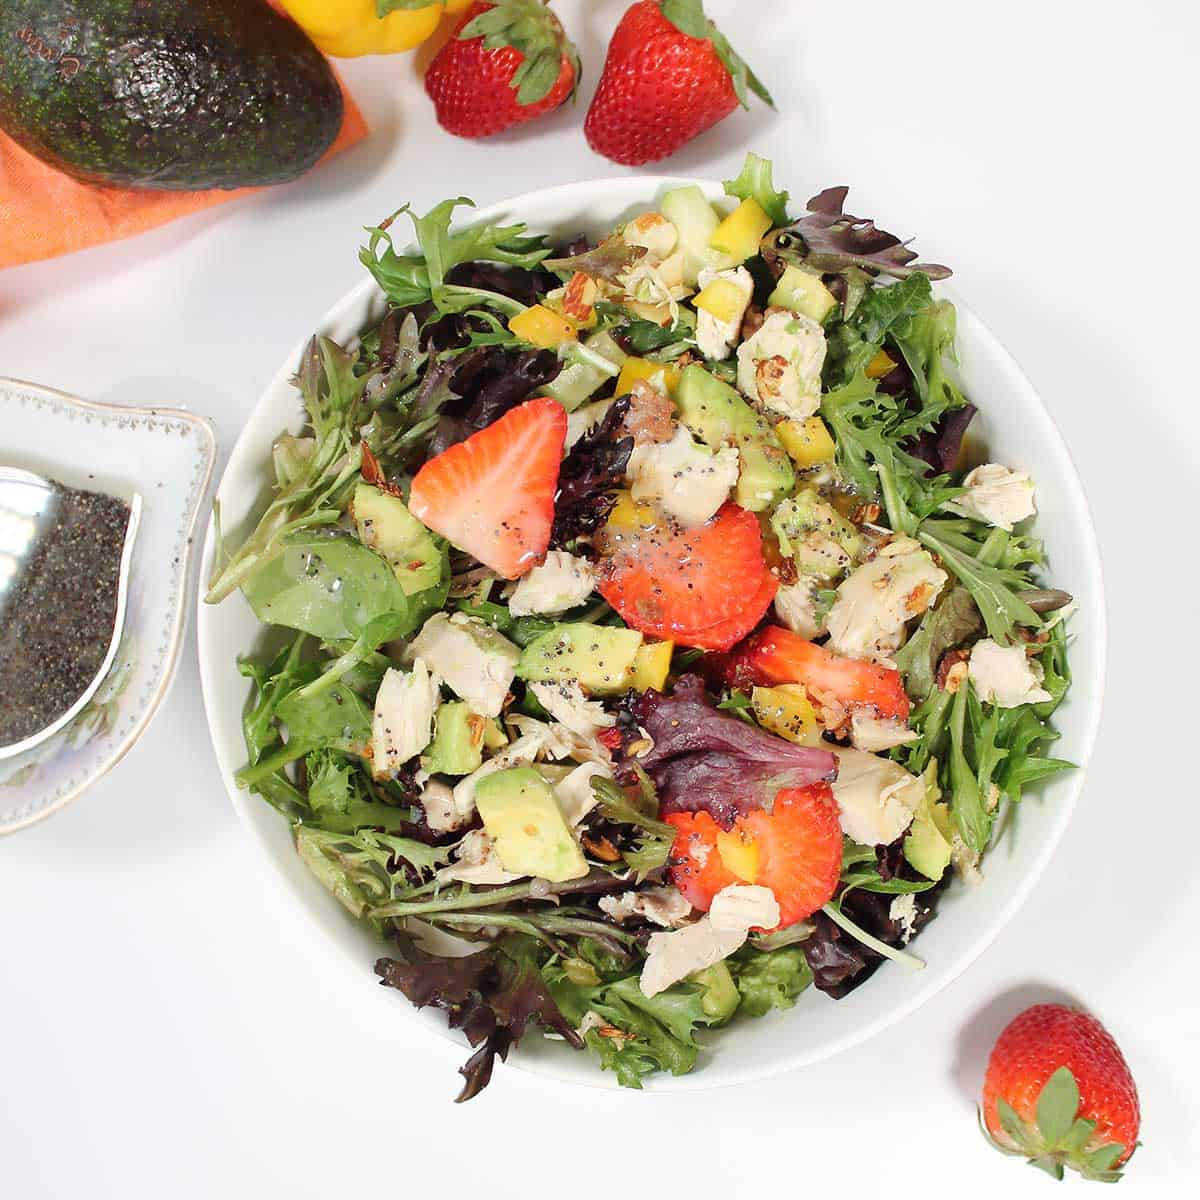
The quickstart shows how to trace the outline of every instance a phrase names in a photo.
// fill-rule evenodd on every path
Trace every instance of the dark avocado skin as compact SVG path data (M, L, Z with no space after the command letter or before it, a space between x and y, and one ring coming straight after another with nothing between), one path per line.
M0 128L36 156L75 176L91 182L152 189L232 188L283 183L307 171L338 136L343 114L342 94L328 63L298 27L260 0L0 0Z

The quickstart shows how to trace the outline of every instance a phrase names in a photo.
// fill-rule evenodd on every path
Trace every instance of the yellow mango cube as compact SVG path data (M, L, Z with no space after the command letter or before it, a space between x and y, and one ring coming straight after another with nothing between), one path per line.
M736 876L745 883L754 884L758 877L760 861L758 841L735 831L723 831L718 833L716 841L717 849L723 864Z
M709 239L709 246L741 264L758 252L761 239L772 227L771 219L753 198L748 198L720 223Z
M724 323L732 322L740 318L746 308L747 298L744 290L728 279L714 279L693 300L694 306L708 312L717 320Z
M865 370L867 376L874 379L881 378L886 375L896 367L897 363L881 348L870 361Z
M630 686L641 693L651 689L660 691L664 688L668 675L674 648L673 641L644 642L638 650L633 662L630 675Z
M630 357L625 360L618 378L615 395L622 396L629 394L632 390L635 383L640 381L651 382L657 376L661 376L667 392L673 391L679 380L680 374L679 368L673 364L657 362L642 358Z
M514 335L535 346L545 349L554 349L565 342L577 339L577 331L574 325L564 317L541 305L535 305L510 319L507 327Z
M813 707L802 685L783 685L775 687L754 687L751 698L753 713L762 727L786 739L801 745L820 746L822 730Z
M775 426L775 432L787 453L798 466L806 468L833 461L836 454L836 445L823 420L817 416L800 419L786 419Z

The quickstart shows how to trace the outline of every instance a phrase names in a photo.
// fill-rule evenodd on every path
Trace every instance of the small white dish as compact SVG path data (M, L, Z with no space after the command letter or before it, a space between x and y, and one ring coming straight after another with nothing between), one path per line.
M142 735L170 686L178 659L186 609L194 526L208 488L217 449L210 422L187 412L92 402L28 382L0 378L0 426L4 427L3 463L41 474L70 486L112 494L128 500L140 494L141 506L127 593L123 635L104 680L80 712L55 735L31 749L0 761L0 834L15 832L62 808L115 765Z
M972 441L997 460L1029 472L1038 484L1037 535L1045 539L1050 559L1049 578L1075 595L1080 607L1071 624L1074 685L1054 719L1062 736L1052 752L1080 766L1030 791L1001 843L985 861L983 886L954 885L942 899L940 916L923 931L914 949L928 965L914 974L887 964L848 997L834 1001L810 987L792 1010L734 1024L710 1039L695 1073L680 1077L652 1076L646 1086L654 1091L693 1091L756 1080L824 1059L894 1025L952 982L987 948L1020 907L1053 855L1081 792L1099 721L1106 655L1105 604L1096 536L1080 482L1062 437L1028 380L986 327L948 289L938 288L958 305L959 357L966 390L981 411L972 428ZM368 930L355 924L299 861L286 822L262 800L238 789L232 776L246 761L240 722L249 691L235 660L257 648L263 629L239 593L215 607L204 605L202 584L197 624L202 688L214 746L230 798L263 858L334 953L330 967L359 978L365 1003L387 1004L393 1020L464 1044L437 1010L416 1011L404 998L372 985L371 965L382 947ZM565 237L581 233L599 237L667 189L696 180L633 177L565 185L524 195L474 214L477 221L525 221L532 231ZM217 495L226 531L244 530L263 507L269 490L272 442L283 429L299 432L303 413L297 393L289 382L301 358L301 341L260 398L233 450ZM509 1059L516 1066L583 1086L616 1087L612 1074L602 1073L592 1057L531 1035ZM345 344L384 309L383 296L367 278L330 310L317 331ZM211 523L202 558L201 578L207 578L217 547ZM710 199L723 199L721 185L701 182ZM923 232L930 253L936 230Z

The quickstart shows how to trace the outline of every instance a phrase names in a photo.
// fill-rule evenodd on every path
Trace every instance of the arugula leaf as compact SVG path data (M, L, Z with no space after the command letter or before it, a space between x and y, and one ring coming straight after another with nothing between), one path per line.
M365 918L371 907L392 898L408 884L403 873L392 869L394 864L403 861L419 872L429 873L450 858L450 847L432 847L408 838L367 830L353 834L329 831L309 824L296 826L294 837L300 858L319 880L355 918ZM372 923L379 933L384 923L376 921Z
M932 294L929 277L919 272L890 286L870 288L854 312L853 316L836 324L829 336L824 374L827 384L844 384L849 382L865 368L882 347L889 333L898 323L910 321L913 316L931 304Z
M787 215L788 191L776 191L773 182L773 166L771 161L749 151L740 174L734 179L723 182L726 194L742 200L753 198L770 218L774 227L786 225L788 219Z
M952 547L944 537L938 535L928 526L924 526L915 534L925 546L935 552L971 594L982 617L989 636L1002 644L1009 642L1017 625L1036 629L1042 625L1041 618L1028 604L1017 596L1012 586L1013 577L1006 569L987 564L979 559Z
M291 459L294 472L288 484L281 488L249 537L232 556L218 555L205 603L218 603L282 554L286 537L337 523L359 473L361 456L356 440L362 397L368 376L355 374L357 358L327 338L314 338L308 343L295 381L302 394L314 440L312 451L302 459Z
M958 830L968 848L979 855L985 849L991 833L992 817L985 804L985 791L980 785L976 774L967 760L965 749L965 728L969 694L973 689L968 680L964 680L955 695L951 707L949 724L950 748L948 759L950 807Z
M496 292L445 283L446 276L453 267L465 262L489 261L533 270L550 252L542 237L525 237L526 225L520 222L507 227L489 222L450 233L455 208L474 205L470 198L460 197L443 201L422 217L416 217L406 205L378 227L368 228L368 245L360 250L360 260L395 306L405 308L431 301L444 314L486 306L511 315L523 311L526 305ZM388 229L396 217L406 212L414 226L421 254L397 255Z

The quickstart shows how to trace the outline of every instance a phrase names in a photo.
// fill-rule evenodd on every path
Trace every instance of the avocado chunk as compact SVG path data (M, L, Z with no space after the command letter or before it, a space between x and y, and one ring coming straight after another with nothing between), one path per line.
M343 119L343 96L330 66L299 27L266 4L241 0L9 0L0 7L0 127L33 154L61 170L87 181L152 189L200 189L268 185L292 180L314 165L338 135Z
M749 405L736 390L696 364L683 369L674 397L682 423L698 438L714 450L730 444L738 448L742 468L735 492L736 503L750 512L760 512L772 506L792 489L795 477L792 463L769 423Z
M937 764L935 760L930 763L923 776L926 786L926 793L917 810L903 844L903 856L913 868L929 879L939 881L950 863L952 851L951 841L953 826L949 805L940 802L941 793L937 783Z
M475 799L485 830L493 840L496 853L504 869L512 873L559 882L580 878L588 873L588 866L551 787L537 771L530 767L516 767L486 775L476 784Z
M353 509L359 540L389 562L406 595L411 595L435 586L441 581L443 556L432 534L408 509L402 500L369 484L359 483L354 492Z
M436 711L434 737L420 763L429 774L466 776L481 766L486 722L485 718L473 713L466 702L451 702L441 704Z
M642 643L642 634L630 629L582 623L563 623L556 626L530 643L523 651L517 669L517 676L530 682L576 680L583 689L593 694L616 694L630 689L633 665Z
M782 552L792 558L801 573L824 577L834 576L849 568L860 556L863 548L862 539L856 527L811 489L805 489L778 505L771 519L771 526L779 541Z
M711 1024L723 1024L732 1017L740 1002L741 996L726 963L722 960L690 976L690 982L700 985L704 989L701 998L701 1007Z
M793 265L788 265L767 302L768 307L782 307L809 317L821 324L837 303L836 299L818 276Z

